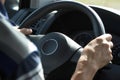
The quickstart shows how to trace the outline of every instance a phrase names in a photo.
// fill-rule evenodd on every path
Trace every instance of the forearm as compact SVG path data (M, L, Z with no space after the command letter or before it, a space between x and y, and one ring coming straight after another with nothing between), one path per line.
M89 63L86 59L82 59L78 62L77 67L71 79L72 80L93 80L94 77L98 69L98 68L92 65L92 62L90 65Z

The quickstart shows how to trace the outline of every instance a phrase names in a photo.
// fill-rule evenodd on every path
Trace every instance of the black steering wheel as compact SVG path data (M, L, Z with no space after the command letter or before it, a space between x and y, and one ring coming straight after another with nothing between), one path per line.
M61 33L54 32L38 38L37 36L33 39L30 35L29 37L37 46L41 53L42 57L41 59L42 59L43 66L46 77L46 80L68 80L72 74L75 68L75 66L72 66L74 62L76 63L80 55L82 47L76 43L68 37L65 35ZM91 21L93 26L93 30L96 37L100 35L105 34L105 30L102 21L98 15L93 9L86 5L82 3L70 1L59 1L57 2L51 3L47 5L46 6L36 10L29 15L20 25L20 28L27 27L31 26L32 24L44 16L52 12L53 11L58 10L56 11L75 10L80 11L84 13L88 16ZM65 72L63 71L67 71L68 73L69 74L65 76ZM69 66L71 66L71 67L71 69L68 69ZM57 76L57 73L61 74ZM63 74L64 78L62 76Z

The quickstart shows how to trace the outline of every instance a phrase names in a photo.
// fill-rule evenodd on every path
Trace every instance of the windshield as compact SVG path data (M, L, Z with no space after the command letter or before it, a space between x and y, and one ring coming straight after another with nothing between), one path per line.
M114 8L114 9L120 10L120 0L75 0L75 1L78 1L89 5L105 6L105 7ZM5 4L10 17L13 16L16 12L19 9L18 4L20 0L6 0L6 4ZM41 0L42 1L42 0ZM44 0L43 1L44 1ZM49 0L48 0L49 1Z
M81 2L82 2L89 5L93 5L102 6L114 8L120 10L120 0L75 0ZM19 0L11 0L12 3L13 2L17 2L18 4ZM18 6L17 6L13 8L16 10L18 10ZM9 0L7 0L5 1L8 2L6 1L11 2Z
M120 10L120 0L75 0L78 1L83 2L83 3L91 5L96 5L108 7L114 8Z

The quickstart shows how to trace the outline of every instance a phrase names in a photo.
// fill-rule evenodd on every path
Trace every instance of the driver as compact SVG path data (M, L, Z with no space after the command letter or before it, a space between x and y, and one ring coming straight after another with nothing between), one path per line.
M14 37L8 36L6 37L11 40L8 42L13 42L15 43L8 43L8 44L9 46L10 48L15 45L16 47L16 53L5 53L6 47L5 47L3 51L0 51L0 72L2 76L2 79L9 80L44 80L44 76L43 72L42 65L39 55L39 52L34 44L30 41L21 33L23 31L21 30L14 30L13 27L7 27L17 34L12 34L16 37L15 38L20 39L20 42L14 42L15 40ZM112 40L111 42L112 36L109 34L105 34L96 38L91 41L84 47L80 57L77 63L76 69L71 78L71 80L93 80L94 77L97 71L106 65L112 60L113 56L112 55L112 51L111 49L113 46ZM4 13L2 13L2 11L1 7L5 7L3 5L5 1L6 0L0 0L0 10L3 15L5 16ZM3 41L4 43L1 44L6 44L5 41L3 40L7 40L8 39L0 38L0 43ZM6 30L4 33L4 34L2 32L2 30L0 30L0 35L4 35L7 34L8 34ZM28 29L27 32L28 33L30 34L33 31L30 29ZM24 29L23 33L26 32L26 29ZM0 26L1 28L4 26ZM24 42L27 41L27 43ZM13 44L11 45L9 45L9 44ZM8 33L11 34L13 33ZM20 35L18 36L15 35ZM0 16L2 16L1 14ZM18 49L18 53L17 51Z

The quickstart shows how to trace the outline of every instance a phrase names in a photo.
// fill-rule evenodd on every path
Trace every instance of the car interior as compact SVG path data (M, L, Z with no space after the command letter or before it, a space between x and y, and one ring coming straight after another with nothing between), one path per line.
M77 62L81 52L81 47L83 47L93 39L98 36L106 33L110 33L111 34L113 38L112 40L114 44L114 48L113 46L112 51L113 58L112 63L109 64L104 67L97 72L94 78L94 80L120 80L119 73L120 75L120 51L119 53L120 47L120 31L119 33L120 25L120 11L115 9L100 6L94 5L89 5L76 1L66 0L51 2L41 7L37 7L34 5L37 5L37 1L43 1L41 0L34 0L36 1L28 0L19 0L19 2L16 1L18 0L11 0L13 4L13 5L17 5L19 8L18 10L14 10L8 5L6 5L11 22L12 21L19 26L21 26L18 28L24 28L24 27L33 29L33 34L26 37L29 39L37 46L43 57L41 58L43 66L45 78L45 80L70 80L71 77L75 69L76 65ZM6 4L11 2L8 1L10 0L6 0Z

